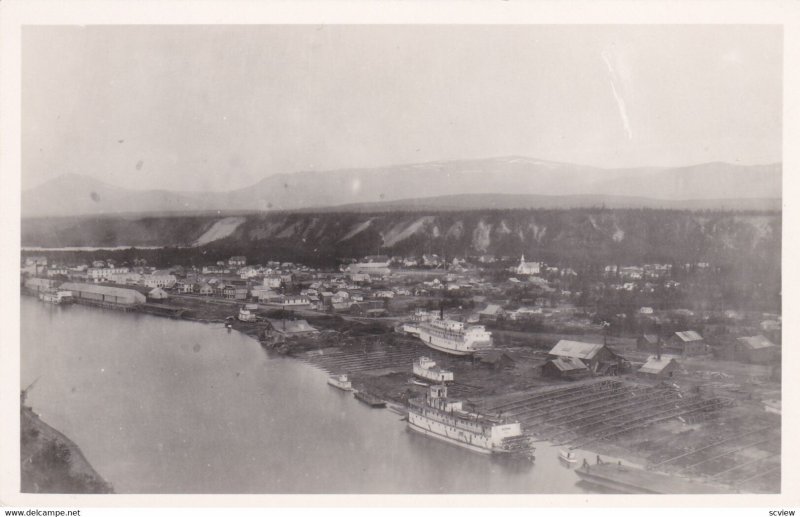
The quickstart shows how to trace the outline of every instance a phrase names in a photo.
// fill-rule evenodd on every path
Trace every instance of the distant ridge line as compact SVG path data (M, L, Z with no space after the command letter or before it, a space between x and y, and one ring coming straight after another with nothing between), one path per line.
M221 192L200 191L137 190L118 187L89 176L77 174L64 175L22 193L22 215L26 217L139 213L270 212L321 210L328 211L355 210L456 210L495 208L558 208L604 206L615 208L632 207L694 209L779 209L782 195L782 164L748 166L715 162L683 167L645 167L634 169L605 169L520 157L477 159L319 172L311 171L267 176L249 187Z

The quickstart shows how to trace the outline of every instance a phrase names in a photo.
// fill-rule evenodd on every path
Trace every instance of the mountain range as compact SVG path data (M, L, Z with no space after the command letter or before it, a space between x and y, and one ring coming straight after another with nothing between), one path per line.
M22 217L69 216L134 213L259 212L319 210L391 211L396 210L455 210L509 208L562 208L603 206L621 208L730 209L779 210L781 203L782 164L744 165L716 162L683 167L646 167L622 169L608 169L514 156L488 159L434 162L370 168L312 171L270 175L250 187L222 192L199 192L156 190L137 190L118 187L86 175L66 174L22 192Z

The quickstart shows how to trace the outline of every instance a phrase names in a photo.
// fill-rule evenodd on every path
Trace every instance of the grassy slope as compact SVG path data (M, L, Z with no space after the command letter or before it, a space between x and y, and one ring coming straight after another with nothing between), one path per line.
M29 493L113 493L113 488L92 467L84 457L78 446L61 433L43 422L29 407L21 406L20 426L21 438L21 491Z

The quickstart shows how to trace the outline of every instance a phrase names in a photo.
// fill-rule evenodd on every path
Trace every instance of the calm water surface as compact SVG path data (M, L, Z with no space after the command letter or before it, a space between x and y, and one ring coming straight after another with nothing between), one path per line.
M325 373L298 360L268 356L256 340L214 325L108 311L80 306L55 307L24 296L21 301L21 369L23 386L39 378L27 401L42 418L74 440L95 468L122 493L568 493L586 491L574 473L559 462L555 447L538 446L536 464L524 466L505 463L412 433L392 411L371 409L353 399L352 395L327 386Z

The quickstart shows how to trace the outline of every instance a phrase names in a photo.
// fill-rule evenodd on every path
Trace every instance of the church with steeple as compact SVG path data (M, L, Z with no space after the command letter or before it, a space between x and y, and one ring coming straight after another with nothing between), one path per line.
M515 272L520 275L536 275L540 273L541 265L539 262L525 262L524 253L521 257L520 262Z

